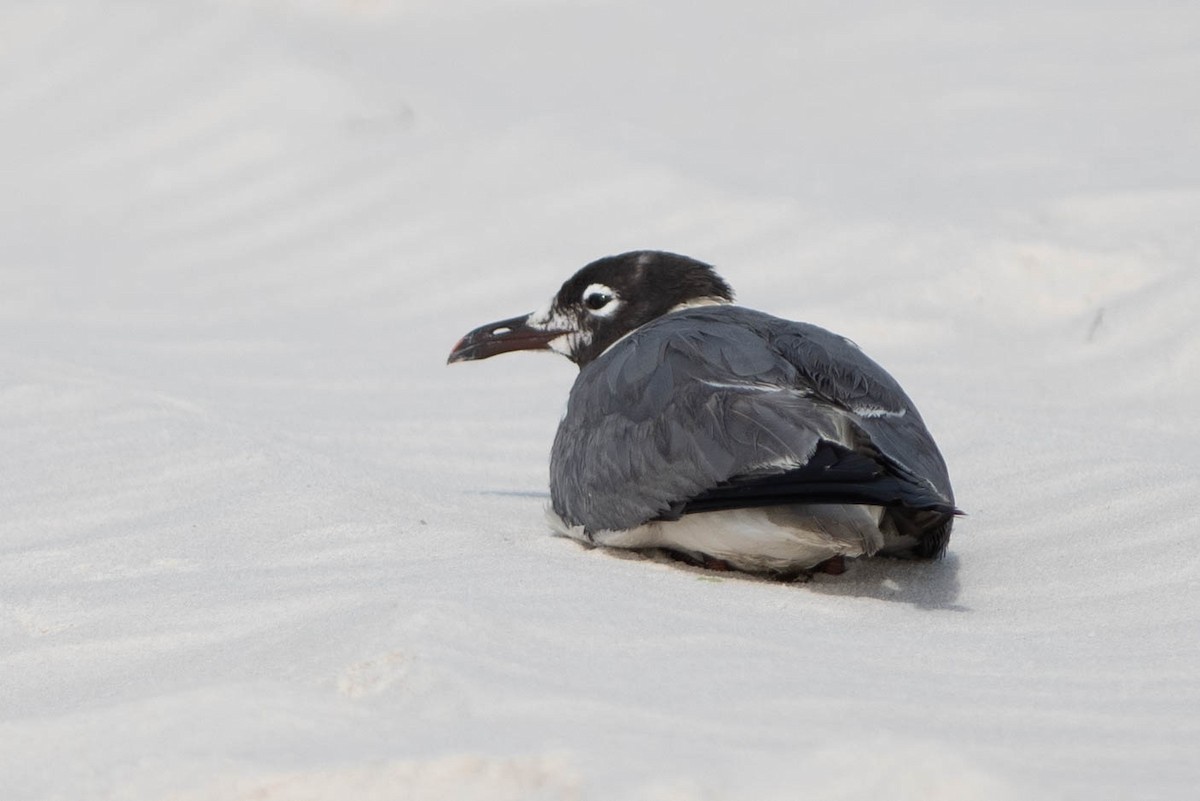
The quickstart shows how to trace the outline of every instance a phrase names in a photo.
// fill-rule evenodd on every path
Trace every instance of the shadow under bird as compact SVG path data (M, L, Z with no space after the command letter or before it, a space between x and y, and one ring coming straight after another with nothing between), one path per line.
M553 445L550 470L551 524L558 532L590 544L633 549L664 549L695 563L787 577L814 570L841 573L845 558L878 555L931 559L944 553L957 512L945 462L916 408L897 382L848 339L813 325L790 321L734 305L731 288L707 264L670 252L640 251L599 259L576 272L543 310L479 327L463 337L450 354L449 363L482 359L515 350L550 350L566 356L580 368Z

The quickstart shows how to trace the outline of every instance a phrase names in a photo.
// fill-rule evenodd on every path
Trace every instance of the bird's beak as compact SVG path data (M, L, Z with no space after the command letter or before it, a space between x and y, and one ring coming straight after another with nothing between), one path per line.
M568 332L560 330L543 328L530 323L531 314L521 316L484 325L469 332L457 343L448 358L448 364L462 361L479 360L510 351L549 349L549 342Z

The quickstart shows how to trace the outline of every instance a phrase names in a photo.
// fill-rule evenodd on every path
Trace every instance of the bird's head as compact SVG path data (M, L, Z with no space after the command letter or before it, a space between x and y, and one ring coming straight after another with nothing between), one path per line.
M546 307L533 313L481 326L466 334L452 350L448 362L476 360L515 350L551 350L562 354L582 368L625 335L657 317L687 306L732 302L732 289L709 265L681 255L656 251L636 251L600 259L585 266L566 282Z

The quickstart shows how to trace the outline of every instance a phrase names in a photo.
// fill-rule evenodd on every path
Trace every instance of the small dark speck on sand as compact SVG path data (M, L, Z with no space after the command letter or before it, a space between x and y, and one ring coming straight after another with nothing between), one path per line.
M1101 306L1097 311L1089 327L1086 337L1086 341L1090 343L1094 341L1104 324L1105 309Z

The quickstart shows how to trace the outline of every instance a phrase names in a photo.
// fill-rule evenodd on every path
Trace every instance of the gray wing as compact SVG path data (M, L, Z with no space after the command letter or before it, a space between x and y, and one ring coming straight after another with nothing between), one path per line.
M554 509L565 521L591 531L628 529L649 520L720 508L805 502L850 502L907 505L945 515L953 503L941 458L911 402L889 375L844 339L816 327L793 323L734 306L676 312L641 328L580 371L551 454L551 492Z
M816 326L772 318L768 323L773 348L793 365L801 379L813 388L816 397L849 413L852 424L862 432L856 443L861 448L875 449L882 457L918 480L926 483L952 507L954 498L945 461L915 405L893 377L849 340Z

